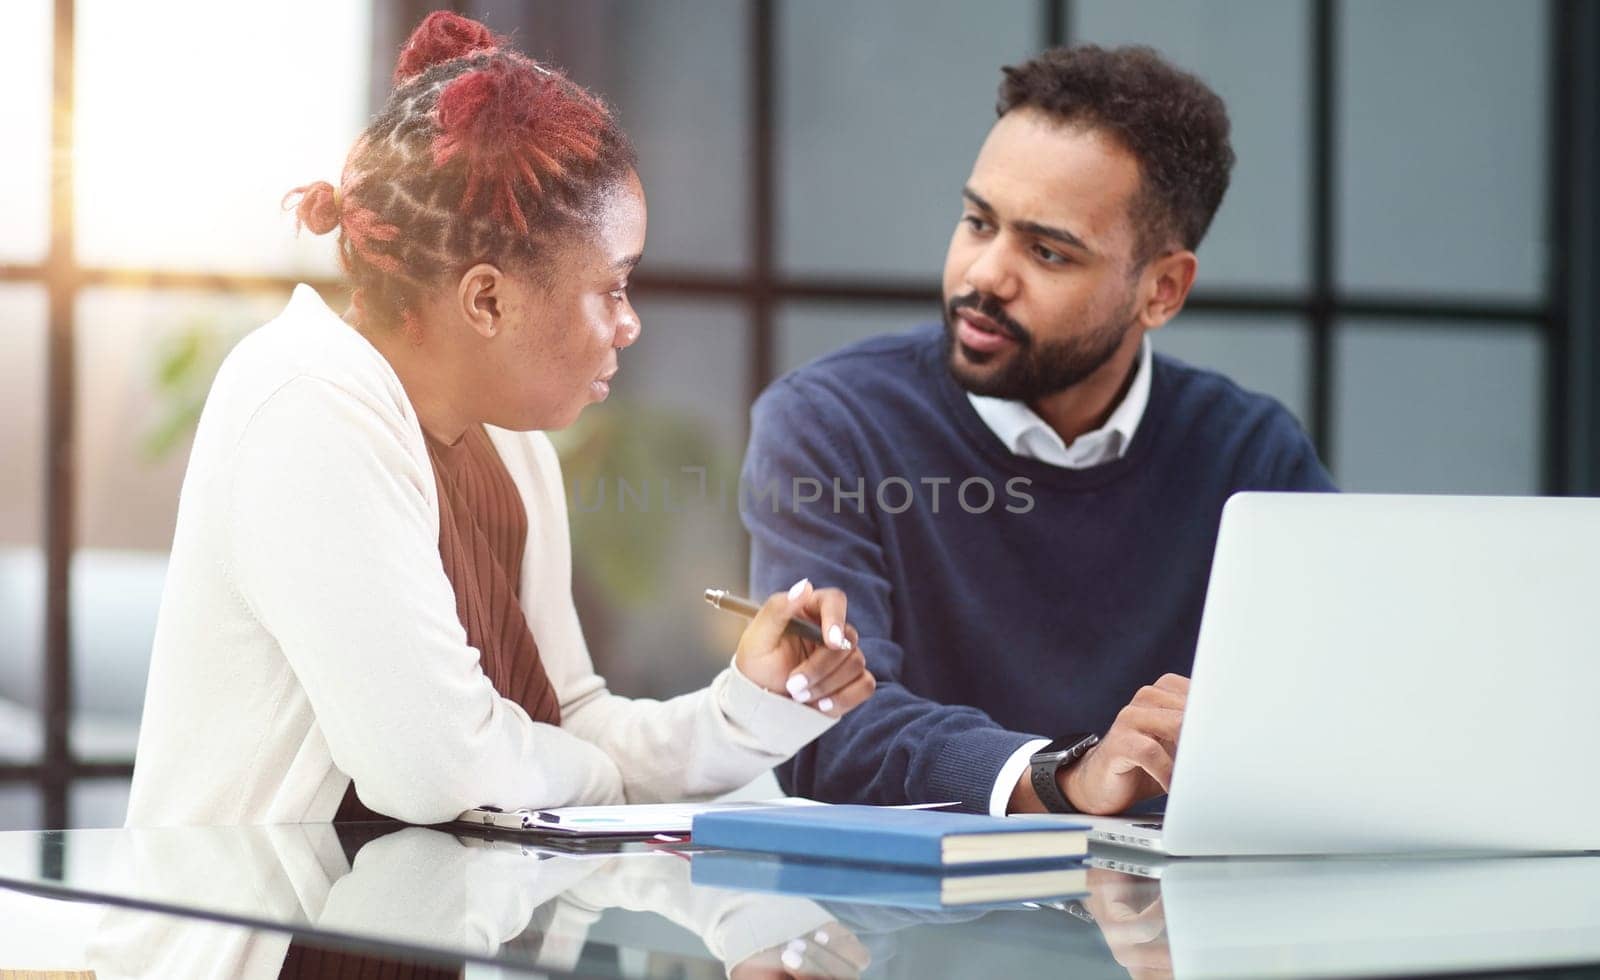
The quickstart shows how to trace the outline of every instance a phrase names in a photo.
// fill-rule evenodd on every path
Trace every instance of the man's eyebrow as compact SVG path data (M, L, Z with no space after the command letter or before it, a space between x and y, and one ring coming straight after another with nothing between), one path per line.
M1091 255L1097 253L1078 236L1067 230L1032 221L1019 221L1012 224L1015 228L1028 234L1057 241ZM996 211L991 204L969 187L964 187L961 195L982 210L993 215Z
M629 271L635 267L642 259L642 251L625 257L614 263L612 267L614 271Z
M981 209L989 213L994 213L994 209L990 203L970 188L970 186L964 186L962 189L962 196Z
M1020 221L1015 223L1015 227L1034 236L1058 241L1091 255L1095 254L1093 249L1070 231L1030 221Z

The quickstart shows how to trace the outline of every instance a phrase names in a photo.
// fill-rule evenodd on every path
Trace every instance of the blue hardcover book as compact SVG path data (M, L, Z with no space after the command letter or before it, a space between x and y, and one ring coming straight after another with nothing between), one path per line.
M737 851L706 851L692 855L691 880L697 885L801 896L819 900L915 909L940 909L965 906L1005 906L1031 900L1063 898L1086 893L1086 868L1077 862L1066 866L1044 865L946 873L899 867L836 863Z
M960 813L857 805L831 805L715 811L695 815L692 826L693 843L708 847L776 853L828 860L928 868L972 867L1028 862L1079 860L1087 853L1087 825L1047 820L1012 819Z

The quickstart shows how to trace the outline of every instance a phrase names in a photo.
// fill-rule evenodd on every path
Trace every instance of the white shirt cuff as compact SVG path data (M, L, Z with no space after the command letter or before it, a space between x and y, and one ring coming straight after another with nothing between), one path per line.
M990 799L989 812L991 816L1006 816L1010 797L1023 773L1028 767L1031 756L1050 743L1048 739L1038 739L1023 745L1007 760L1000 770Z
M717 696L721 709L730 722L750 736L767 751L786 759L833 726L837 720L809 706L766 690L745 676L738 668L736 658L713 685L719 688Z

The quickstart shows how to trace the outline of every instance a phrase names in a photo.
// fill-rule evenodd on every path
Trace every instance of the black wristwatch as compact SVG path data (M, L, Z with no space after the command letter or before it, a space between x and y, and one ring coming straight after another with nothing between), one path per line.
M1056 778L1059 771L1073 764L1100 741L1100 736L1092 733L1078 733L1054 740L1029 757L1032 786L1048 812L1069 813L1077 812L1062 793Z

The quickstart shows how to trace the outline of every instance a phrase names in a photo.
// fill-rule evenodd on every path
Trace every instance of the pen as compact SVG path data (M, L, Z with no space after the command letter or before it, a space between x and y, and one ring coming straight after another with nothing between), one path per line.
M749 599L731 593L722 589L706 589L704 593L705 601L714 607L752 619L758 614L760 607ZM811 622L796 618L790 620L786 627L785 632L820 645L826 645L819 627Z

